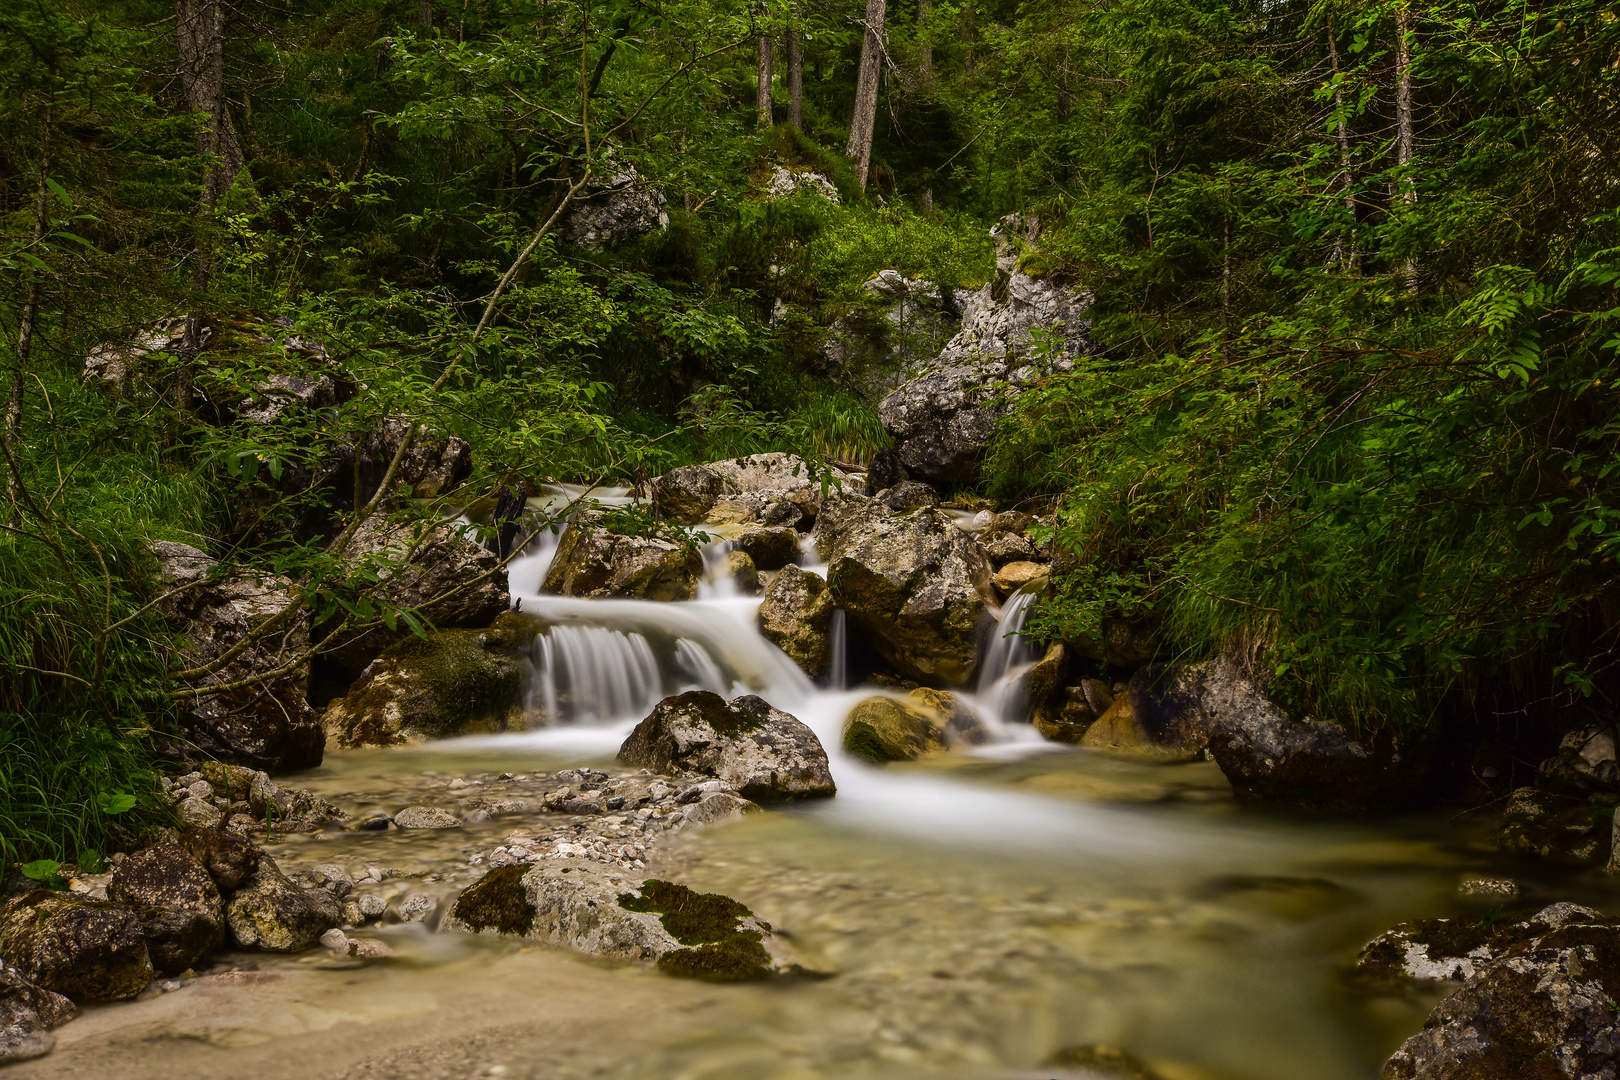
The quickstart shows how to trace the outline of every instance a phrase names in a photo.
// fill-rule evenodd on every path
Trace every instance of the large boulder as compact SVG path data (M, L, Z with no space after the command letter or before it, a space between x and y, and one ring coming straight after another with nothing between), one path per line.
M943 512L932 508L896 516L880 504L860 496L845 496L828 502L836 523L823 530L818 520L817 542L829 564L828 581L837 605L845 610L852 625L880 655L906 676L931 685L965 685L977 665L981 627L995 601L989 565L976 543Z
M658 513L674 522L691 525L703 522L719 497L729 493L727 483L719 474L703 465L676 467L652 481L654 499Z
M1383 1080L1478 1080L1482 1078L1538 1078L1578 1080L1614 1076L1620 1068L1620 1032L1613 1003L1620 998L1620 923L1572 905L1555 905L1518 927L1520 938L1499 951L1488 945L1479 950L1485 955L1467 958L1474 969L1461 988L1438 1004L1419 1033L1406 1040L1384 1065ZM1467 972L1460 964L1450 973L1454 978ZM1553 909L1565 909L1548 920Z
M1209 742L1209 718L1203 707L1205 680L1211 664L1186 667L1152 666L1138 670L1108 708L1091 724L1079 744L1087 748L1125 753L1190 758L1198 757Z
M834 467L825 467L824 474L817 474L803 458L782 452L771 452L712 462L706 466L727 484L728 494L754 496L768 499L772 497L794 504L806 518L814 518L819 512L823 499L823 478L829 491L852 490L856 485L852 475Z
M131 854L118 865L108 886L108 898L138 913L153 968L162 973L173 974L182 972L223 945L225 934L225 913L220 891L207 870L178 842L167 841Z
M526 650L535 635L534 622L516 613L501 616L488 630L450 630L437 632L425 640L413 637L390 647L365 669L346 696L331 703L321 718L329 740L340 748L399 745L466 734L524 729L522 698Z
M324 740L317 715L307 701L309 670L305 663L270 681L209 694L208 687L234 683L281 668L309 644L309 616L302 612L267 634L261 628L284 612L294 599L291 582L275 577L222 572L214 560L193 546L161 541L150 546L158 562L160 585L169 594L159 606L172 627L181 633L181 659L189 668L207 665L259 630L262 635L223 667L190 683L201 693L183 699L179 727L187 743L203 754L277 773L317 766L323 758Z
M947 748L945 717L937 712L887 697L871 697L860 702L847 714L842 731L842 739L845 752L875 763L910 760Z
M1613 805L1523 786L1513 791L1505 808L1499 835L1499 845L1505 852L1570 865L1604 865L1610 861L1615 810Z
M241 948L287 953L302 951L318 944L323 933L342 924L342 906L327 889L303 888L287 879L269 856L262 856L257 871L231 896L226 914L232 938Z
M41 1056L54 1048L55 1037L50 1030L72 1018L78 1010L71 1000L62 995L35 985L20 970L0 959L0 1065Z
M386 560L375 593L379 599L397 608L412 608L438 629L485 628L511 606L507 572L496 555L467 537L455 523L446 520L398 521L379 515L367 521L356 533L344 555L352 561ZM361 630L330 631L321 642L321 657L351 680L392 643L411 637L412 632L402 620L391 630L384 623Z
M819 678L826 673L829 659L829 634L834 605L831 593L824 579L790 563L772 580L757 613L758 623L762 634L791 658L812 678Z
M692 691L664 699L626 738L617 757L623 764L662 772L685 771L716 777L744 798L759 803L778 803L833 796L836 792L825 751L813 731L797 719L774 708L758 696L746 695L729 702L708 691Z
M654 537L625 536L609 531L600 512L590 511L579 514L564 531L541 588L545 592L577 597L623 597L662 601L682 601L694 599L703 573L702 555L697 546Z
M557 233L563 242L594 252L607 251L635 237L668 227L669 218L665 206L666 198L663 190L644 180L633 166L627 163L610 167L602 179L589 181L584 191L566 211Z
M1073 369L1073 357L1097 352L1086 316L1092 302L1091 293L1050 278L1032 276L1020 268L1033 237L1023 220L1014 214L991 229L997 256L997 279L964 299L960 329L943 348L927 372L905 383L881 401L878 414L902 462L915 476L934 482L963 483L975 481L985 452L999 424L1023 390L1051 372ZM1036 355L1036 331L1055 332L1055 352Z
M929 281L909 278L892 269L883 270L863 284L861 297L837 316L828 327L815 361L821 375L865 399L875 399L894 390L920 366L935 357L958 327L962 312L954 290Z
M786 527L748 527L736 533L731 540L731 546L735 550L747 553L757 569L768 571L779 570L796 560L800 553L800 535L795 529Z
M12 901L0 913L0 954L36 986L64 995L79 1003L115 1000L133 997L149 984L154 974L139 916L123 906L38 888Z
M802 969L783 942L742 904L718 894L699 894L678 884L657 880L633 880L615 868L583 858L547 859L532 867L521 864L495 868L458 897L446 922L448 928L477 933L488 932L538 939L594 957L650 964L671 975L717 981L744 981Z
M1620 763L1617 759L1617 742L1620 732L1614 723L1596 722L1583 725L1564 735L1556 755L1543 761L1538 769L1538 785L1553 791L1570 795L1585 796L1598 792L1620 792Z

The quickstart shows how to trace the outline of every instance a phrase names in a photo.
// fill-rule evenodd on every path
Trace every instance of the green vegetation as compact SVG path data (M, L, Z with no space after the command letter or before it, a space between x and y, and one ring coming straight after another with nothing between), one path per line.
M751 917L751 911L739 902L719 894L699 894L680 884L651 879L643 882L638 895L621 894L617 903L627 911L657 913L665 930L681 944L694 947L672 950L659 958L658 969L673 976L721 982L746 981L767 977L771 963L758 931L740 929L739 919Z

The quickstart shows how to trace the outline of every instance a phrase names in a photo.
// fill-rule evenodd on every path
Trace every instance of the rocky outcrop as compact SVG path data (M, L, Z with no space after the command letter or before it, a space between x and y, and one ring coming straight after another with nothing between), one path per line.
M757 613L758 623L762 634L791 658L812 678L820 678L826 673L829 656L829 632L834 606L831 592L820 576L789 564L772 580Z
M62 995L35 985L20 970L0 959L0 1065L42 1056L54 1047L55 1037L50 1030L73 1018L77 1010L72 1001Z
M1161 757L1198 758L1209 741L1210 719L1204 707L1206 680L1212 664L1186 667L1152 666L1137 670L1122 692L1088 729L1079 744L1088 748Z
M665 206L666 198L662 190L646 182L632 165L612 166L601 182L592 181L565 214L557 233L562 242L591 251L599 252L609 250L635 237L668 227L669 219Z
M297 952L317 945L323 933L342 924L342 909L337 899L326 889L300 887L284 876L271 858L263 856L255 873L237 890L228 903L226 915L232 939L239 947L270 952Z
M222 947L225 935L224 905L219 888L206 870L180 843L169 841L133 853L118 865L108 886L108 898L138 913L152 966L160 973L175 974L192 967L198 960Z
M719 474L704 466L694 465L675 468L652 481L654 499L658 512L666 518L677 523L691 525L703 522L717 500L728 491L728 486Z
M835 204L840 202L836 186L825 174L807 169L792 169L777 165L765 183L765 194L772 199L785 198L801 192L825 199Z
M582 512L565 530L541 588L545 592L577 597L624 597L663 601L694 600L703 571L702 555L696 546L653 537L624 536L608 531L599 512Z
M1574 905L1560 903L1459 957L1454 954L1465 942L1455 940L1442 949L1441 978L1466 978L1461 988L1438 1004L1420 1032L1405 1041L1384 1066L1384 1080L1471 1080L1475 1078L1545 1077L1573 1080L1613 1076L1620 1067L1620 1030L1612 1003L1620 998L1620 924ZM1437 948L1409 934L1401 944L1391 943L1386 951L1410 954L1416 945L1424 945L1426 957Z
M0 954L35 986L61 994L80 1004L134 997L151 982L154 972L138 915L125 907L105 901L97 901L38 888L13 901L0 911Z
M708 691L693 691L663 700L626 738L617 757L626 765L664 772L683 771L716 777L744 798L763 805L832 796L836 791L824 749L811 728L752 694L728 702Z
M451 928L474 933L490 932L538 939L594 957L654 965L671 975L717 981L744 981L802 969L783 942L742 904L718 894L701 894L666 881L634 879L614 868L584 859L557 859L534 866L512 865L493 870L457 898L446 924Z
M733 536L730 542L734 550L745 552L758 570L773 571L779 570L798 559L800 536L795 529L783 527L754 527L743 529Z
M831 381L863 397L873 400L896 389L925 363L935 357L957 329L962 312L954 290L929 281L909 278L889 268L864 283L859 301L838 315L828 327L816 361L821 373Z
M1557 755L1543 761L1538 769L1538 785L1552 792L1583 797L1599 792L1620 792L1620 764L1617 760L1617 739L1620 733L1613 723L1598 722L1582 725L1562 737Z
M791 527L802 519L812 519L818 514L823 497L822 480L803 459L780 451L674 469L651 482L658 508L667 519L683 524L750 524L771 527ZM853 476L830 466L824 473L830 490L854 487Z
M412 609L438 629L484 628L511 606L507 572L496 555L466 537L455 523L446 520L396 521L378 515L360 527L345 554L353 562L377 558L389 560L374 591L378 599L398 609ZM381 623L362 630L330 631L321 642L322 660L340 668L349 679L354 678L391 643L412 637L410 628L401 620L393 630Z
M286 674L268 681L217 693L205 693L183 700L180 721L181 735L201 753L277 773L319 765L325 745L318 718L308 703L308 665L299 664ZM188 667L204 667L275 619L294 601L290 582L273 577L220 572L214 559L192 546L160 541L151 546L158 563L161 588L174 593L160 604L167 621L183 635L182 658ZM301 613L279 628L260 637L219 670L191 683L201 692L212 686L236 683L286 666L309 645L309 617Z
M707 467L726 483L729 494L775 497L793 503L806 518L814 518L819 512L823 499L822 476L817 474L805 460L795 455L779 452L771 452L709 463ZM824 474L830 490L852 489L855 485L852 475L829 465Z
M846 752L874 763L910 760L947 748L945 718L936 712L887 697L872 697L859 702L846 717L842 731L842 742Z
M1001 418L1009 412L1021 391L1051 372L1071 369L1073 357L1096 352L1086 314L1093 300L1089 292L1046 278L1032 276L1018 268L1032 237L1024 222L1014 214L992 229L997 261L997 279L964 299L960 329L945 346L927 372L907 382L881 401L878 412L901 460L914 475L935 482L972 483ZM1038 355L1034 331L1055 331L1054 351Z
M994 602L989 565L973 540L942 512L931 508L896 516L880 504L858 495L829 500L828 523L817 522L816 541L829 565L828 581L837 605L845 610L853 627L886 660L906 676L936 686L963 685L974 675L981 625Z
M536 631L534 622L520 615L507 613L486 630L445 630L426 639L412 638L392 646L365 668L346 696L331 703L321 720L332 745L346 747L400 745L465 734L523 730L522 688L526 661L523 656Z

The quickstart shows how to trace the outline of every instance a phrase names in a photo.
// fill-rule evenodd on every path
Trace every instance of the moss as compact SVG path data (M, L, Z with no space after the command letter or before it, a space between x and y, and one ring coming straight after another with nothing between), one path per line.
M770 960L758 931L741 929L739 922L752 914L744 904L719 894L701 894L679 884L649 878L641 886L640 895L621 894L617 901L624 910L659 914L664 929L681 944L694 947L670 951L658 960L659 969L673 976L715 981L741 981L763 978L770 973Z
M847 717L843 733L844 750L855 756L877 763L911 760L931 751L944 747L944 724L941 717L886 698L872 698L859 703Z
M763 718L731 705L718 695L708 691L690 691L679 696L671 703L672 707L694 713L709 727L722 736L734 737L763 728L765 724Z
M766 978L770 973L768 954L758 940L740 938L717 944L671 951L660 958L657 967L671 976L719 982L751 981Z
M459 895L452 912L454 917L478 932L491 928L502 934L527 935L532 928L536 911L521 880L529 867L520 864L496 868Z

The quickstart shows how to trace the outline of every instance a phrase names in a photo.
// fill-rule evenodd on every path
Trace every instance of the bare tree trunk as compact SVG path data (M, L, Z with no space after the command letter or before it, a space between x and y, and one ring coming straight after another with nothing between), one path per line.
M966 49L964 60L964 73L971 77L974 73L975 65L974 41L976 28L976 13L974 0L965 0L962 11L963 32Z
M846 156L857 159L856 177L859 187L864 190L869 170L878 91L883 57L883 35L886 11L886 0L867 0L864 37L857 83L857 90Z
M1397 46L1396 51L1396 165L1402 172L1391 193L1392 201L1398 199L1411 207L1417 200L1415 187L1406 171L1412 162L1414 150L1411 61L1408 39L1409 31L1409 10L1403 3L1396 11ZM1402 272L1409 289L1416 284L1417 267L1415 258L1408 258L1403 265Z
M185 104L194 116L194 140L199 153L212 159L205 171L193 257L192 297L185 329L184 351L188 362L182 363L177 391L177 405L183 413L191 411L191 357L201 350L204 316L202 300L211 280L213 259L206 220L245 164L231 122L224 90L224 7L219 0L176 0L178 57Z
M410 21L412 25L425 28L433 26L433 13L432 0L418 0L416 9L413 13Z
M43 283L36 277L29 284L20 318L11 383L5 404L3 422L0 426L0 442L7 458L11 458L17 441L21 412L26 390L28 363L39 314ZM36 245L44 238L48 224L48 186L46 181L50 171L50 159L47 151L40 160L33 233L33 240ZM8 502L15 503L12 472L7 469ZM45 128L48 134L51 124L51 113L48 109Z
M1355 225L1357 214L1356 202L1351 187L1353 179L1352 162L1342 83L1338 78L1341 73L1334 26L1330 17L1328 24L1328 41L1333 73L1335 77L1334 104L1337 116L1336 136L1341 162L1341 170L1334 183L1343 191L1343 202L1351 223L1351 231L1347 237L1342 237L1335 244L1334 262L1348 267L1353 274L1360 271L1359 249L1355 235Z
M771 36L761 35L758 40L758 85L756 102L757 126L763 130L772 126L773 120L771 91L772 89L773 47Z
M920 199L921 212L926 216L931 215L934 209L933 200L933 192L931 186L922 192Z
M933 52L928 28L933 6L932 0L917 0L918 23L921 39L921 46L919 50L918 67L919 73L925 86L932 80Z
M802 129L803 114L802 58L800 50L798 31L790 28L786 33L786 43L788 70L789 108L789 121L797 128Z

